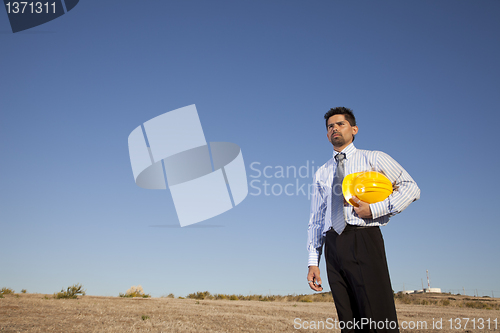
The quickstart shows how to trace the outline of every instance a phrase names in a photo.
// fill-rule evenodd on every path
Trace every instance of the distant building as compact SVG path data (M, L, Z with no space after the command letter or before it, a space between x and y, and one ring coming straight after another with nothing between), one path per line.
M426 270L428 288L424 288L419 290L415 290L411 291L412 290L405 290L399 292L405 294L410 294L429 293L442 293L441 288L431 288L430 285L429 272L430 271ZM423 286L423 280L422 282L422 288ZM403 283L403 287L404 289L404 285Z
M411 294L415 293L415 290L404 290L399 292L402 292L400 293L407 294Z
M424 288L423 291L425 293L441 293L441 288Z
M400 291L401 293L406 294L411 294L428 293L442 293L441 288L423 288L425 289L415 290L406 290Z

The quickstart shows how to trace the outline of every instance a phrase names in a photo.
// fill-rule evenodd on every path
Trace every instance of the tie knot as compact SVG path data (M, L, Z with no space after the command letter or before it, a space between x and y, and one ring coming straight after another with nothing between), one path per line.
M336 155L335 158L337 162L338 163L342 162L345 158L345 153L340 153Z

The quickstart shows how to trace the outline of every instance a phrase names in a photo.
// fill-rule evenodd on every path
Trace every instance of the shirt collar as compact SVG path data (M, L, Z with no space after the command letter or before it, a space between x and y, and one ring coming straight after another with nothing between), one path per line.
M347 160L353 155L356 150L356 148L351 141L351 144L350 144L346 147L340 152L338 152L334 150L333 157L335 158L336 155L340 153L344 153L346 157Z

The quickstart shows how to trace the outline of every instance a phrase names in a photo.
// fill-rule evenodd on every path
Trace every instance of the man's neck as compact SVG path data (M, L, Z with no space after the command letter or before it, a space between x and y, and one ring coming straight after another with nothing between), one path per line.
M341 152L343 150L352 143L352 141L340 147L338 147L334 146L334 150L337 152Z

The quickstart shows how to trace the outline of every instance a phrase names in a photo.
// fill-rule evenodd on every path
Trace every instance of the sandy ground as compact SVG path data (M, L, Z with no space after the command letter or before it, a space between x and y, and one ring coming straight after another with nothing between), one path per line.
M175 332L308 332L312 331L329 332L341 332L334 327L336 316L333 302L317 302L313 303L211 300L177 299L170 298L134 299L128 298L85 296L70 300L54 299L52 295L30 294L9 294L0 299L0 332ZM500 310L474 309L463 307L428 305L397 304L399 322L402 327L401 332L500 332ZM466 328L463 318L469 318ZM442 328L436 325L442 318Z

